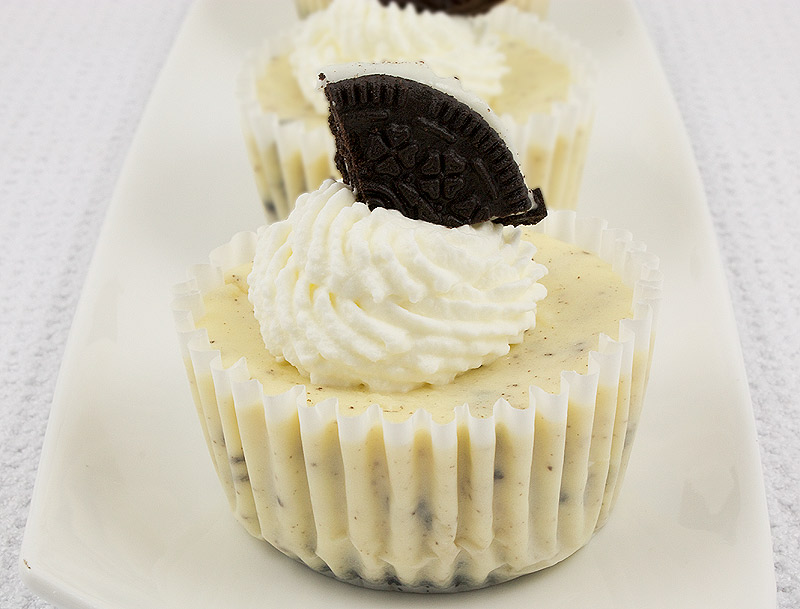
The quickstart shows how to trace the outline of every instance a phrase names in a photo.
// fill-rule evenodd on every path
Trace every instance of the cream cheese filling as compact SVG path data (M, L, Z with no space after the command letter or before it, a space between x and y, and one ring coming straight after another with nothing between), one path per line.
M221 354L223 366L229 367L242 357L246 358L250 375L260 381L267 395L281 394L296 385L306 385L308 404L315 404L329 398L338 398L342 413L358 415L375 403L379 404L389 420L402 421L420 408L428 410L437 422L451 421L455 407L467 402L473 415L481 417L491 416L496 399L505 398L515 408L528 408L528 387L533 384L551 393L559 392L561 372L566 370L587 373L589 351L597 349L601 332L616 339L620 320L631 316L632 292L606 262L584 250L525 228L525 237L537 246L536 261L548 267L549 273L539 281L548 289L548 296L538 303L536 327L527 332L522 343L512 346L509 354L488 365L466 372L447 385L421 387L407 393L378 393L359 388L339 388L313 385L290 364L277 361L264 347L247 293L246 279L251 265L234 268L226 275L226 285L204 294L205 315L196 324L207 329L210 342Z
M570 72L568 67L516 38L501 35L500 50L504 53L510 70L501 80L503 90L501 94L485 101L498 115L509 114L518 122L524 123L531 113L548 113L554 103L568 100L570 84ZM276 57L267 64L263 73L257 83L257 96L264 112L274 112L286 120L303 120L308 127L325 126L328 117L320 115L304 97L297 84L287 53Z
M554 104L566 101L569 97L571 82L571 76L569 68L546 54L530 46L520 39L507 36L501 36L500 50L504 53L509 70L501 79L502 93L488 100L489 106L499 115L510 114L514 120L521 124L526 122L531 113L549 113Z

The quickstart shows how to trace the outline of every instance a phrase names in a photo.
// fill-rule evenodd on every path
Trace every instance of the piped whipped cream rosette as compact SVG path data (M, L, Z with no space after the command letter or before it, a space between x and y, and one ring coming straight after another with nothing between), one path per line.
M325 76L339 156L352 185L331 181L301 198L288 218L251 233L241 233L211 254L210 264L193 267L188 281L176 287L173 308L189 382L212 459L235 516L250 533L310 567L344 581L373 588L423 592L452 592L484 587L550 566L580 549L606 521L619 494L640 417L649 373L661 287L658 259L626 231L608 229L605 222L557 210L541 220L536 201L469 207L468 222L454 224L465 209L458 198L439 195L440 223L413 217L428 213L404 188L421 189L431 151L440 159L452 148L426 142L427 124L401 113L371 113L377 133L410 124L412 134L400 144L416 144L416 173L395 181L391 194L371 184L384 157L365 158L364 125L347 115L355 106L341 101L356 90L360 99L385 96L397 76L353 74L340 80ZM491 198L504 179L503 171L484 173L474 161L505 167L506 150L495 148L498 132L490 142L477 138L459 176L467 184L469 170L477 175L480 198ZM438 125L441 134L474 118L468 105L451 97ZM403 84L434 104L447 93L406 78ZM437 175L449 176L443 163Z
M328 130L325 100L316 86L316 74L330 64L358 61L422 61L440 77L457 77L464 88L486 101L508 125L509 143L516 151L529 186L542 188L551 208L575 208L594 110L593 91L594 70L587 53L578 45L534 15L503 4L480 16L456 19L443 13L417 12L412 6L382 5L374 0L335 0L331 5L301 21L280 36L269 39L246 60L238 85L244 135L256 182L270 219L286 218L298 195L316 189L323 179L341 177L333 158L335 149Z
M405 392L423 385L439 385L451 382L457 375L503 356L535 323L536 302L547 292L538 281L547 270L533 261L534 247L521 239L521 230L486 222L454 229L409 219L396 210L371 209L356 200L352 190L340 182L327 181L314 193L302 195L289 219L261 229L249 282L249 295L266 349L294 366L314 384L337 386L364 386L371 392Z

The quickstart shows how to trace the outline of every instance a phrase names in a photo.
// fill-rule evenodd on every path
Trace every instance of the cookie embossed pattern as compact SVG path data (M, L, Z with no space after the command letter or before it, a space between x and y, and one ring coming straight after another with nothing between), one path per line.
M467 103L431 87L413 87L407 79L393 73L406 73L402 64L380 64L372 69L357 63L354 69L361 77L331 80L330 73L320 75L331 110L329 122L337 147L336 162L345 182L351 183L371 209L378 206L401 210L409 217L452 227L491 220L511 224L527 223L534 224L547 214L540 189L530 194L513 154L487 121L488 111L482 115ZM446 90L453 92L460 88L454 81ZM485 104L465 96L477 108ZM431 74L428 81L438 80Z

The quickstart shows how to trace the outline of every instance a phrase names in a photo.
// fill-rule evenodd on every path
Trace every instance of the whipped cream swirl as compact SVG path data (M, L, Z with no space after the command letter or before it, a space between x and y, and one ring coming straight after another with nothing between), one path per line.
M536 302L546 296L546 288L537 282L547 271L532 259L536 247L521 239L521 229L488 223L451 229L407 218L395 210L372 209L356 200L350 187L329 179L317 191L302 195L288 219L260 228L253 269L248 279L250 298L267 350L280 359L285 359L316 384L335 386L364 386L375 392L405 392L424 384L448 384L457 374L490 362L509 351L509 345L521 341L525 331L535 325Z
M293 49L289 57L298 84L305 97L321 115L327 113L327 101L316 87L317 76L324 66L351 62L422 61L440 77L459 77L464 88L486 100L501 92L501 78L508 70L496 35L481 31L466 19L454 18L443 13L426 12L418 13L410 3L404 9L393 3L385 6L374 0L335 0L324 10L313 14L299 24L292 36Z

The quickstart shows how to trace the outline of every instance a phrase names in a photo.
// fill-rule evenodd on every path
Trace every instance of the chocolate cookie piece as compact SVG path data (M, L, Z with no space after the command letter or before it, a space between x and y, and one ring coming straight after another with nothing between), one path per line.
M535 187L530 193L533 204L531 208L527 211L517 215L503 217L495 219L494 222L506 225L532 225L536 224L542 220L547 216L547 210L541 189Z
M382 74L369 74L327 83L324 90L330 106L329 124L336 143L335 162L345 181L353 187L359 199L372 208L379 206L397 210L408 217L451 227L498 219L504 223L534 223L544 208L543 200L535 211L534 199L526 186L518 165L504 141L479 113L454 97L427 85L401 77Z
M425 10L435 12L439 11L454 15L474 15L484 13L491 9L495 5L499 4L503 0L380 0L381 4L386 5L394 3L404 7L410 4L416 8L420 12Z

